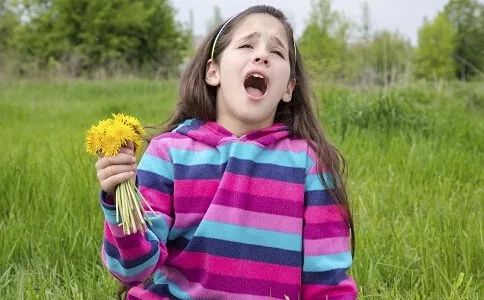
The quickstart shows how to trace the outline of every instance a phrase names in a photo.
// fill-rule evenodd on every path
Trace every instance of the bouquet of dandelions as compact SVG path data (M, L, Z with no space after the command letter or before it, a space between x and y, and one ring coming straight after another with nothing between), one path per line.
M86 137L86 152L96 155L112 156L117 155L121 147L127 145L130 140L134 145L135 154L139 153L142 143L142 137L145 133L144 129L141 124L135 117L120 114L113 114L113 118L100 121L97 126L93 125L88 131ZM145 221L145 212L142 204L144 203L150 210L154 210L149 205L137 188L133 180L127 180L116 187L115 195L116 211L116 221L121 223L118 225L123 227L124 234L129 235L145 228L146 222L151 223L147 218Z

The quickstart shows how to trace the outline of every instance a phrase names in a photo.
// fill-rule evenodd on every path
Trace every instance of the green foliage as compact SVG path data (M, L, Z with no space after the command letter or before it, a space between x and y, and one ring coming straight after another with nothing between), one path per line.
M453 25L456 31L456 48L453 55L459 67L456 71L456 76L462 80L466 80L470 77L478 75L484 75L484 3L474 0L451 0L444 6L444 11L450 21Z
M298 43L303 58L311 73L319 77L332 78L344 78L345 55L347 52L347 43L346 41L350 24L343 15L331 10L331 0L320 0L317 2L314 1L309 21Z
M387 86L392 83L405 78L411 66L412 48L408 40L404 39L400 34L383 30L374 34L370 34L370 14L368 5L363 5L363 13L362 36L361 40L354 40L350 42L350 32L357 27L341 14L331 10L331 0L320 0L313 3L310 19L298 44L306 65L315 78L319 80L343 80L351 82L365 83L369 82Z
M12 44L12 38L16 28L20 24L18 17L11 8L8 1L4 0L0 0L0 54L11 48Z
M411 58L413 54L412 48L409 41L398 33L385 30L375 33L369 46L370 60L370 65L376 74L377 82L386 86L390 83L398 81L400 77L405 76L411 66Z
M405 89L380 90L368 92L364 95L358 92L353 92L350 90L336 90L330 89L319 96L327 101L324 106L328 112L326 118L333 124L335 132L344 139L349 130L369 130L377 132L386 133L398 131L416 133L427 135L433 130L433 120L430 115L433 95L414 89L409 88Z
M453 82L439 91L427 84L383 91L361 91L346 88L317 90L316 94L324 96L320 118L332 139L345 156L349 167L348 186L356 227L356 254L351 272L357 282L361 299L479 299L482 294L482 215L484 151L484 110L467 107L465 99L474 93L484 94L482 82L470 83ZM117 282L101 264L100 253L103 217L99 201L99 185L96 179L93 159L84 150L84 135L90 125L120 110L138 117L145 124L160 124L175 106L176 82L134 80L114 81L38 82L25 81L8 84L0 81L0 119L3 123L0 140L15 142L6 145L0 158L0 200L0 299L116 299ZM432 129L425 134L413 121L419 118ZM347 122L345 138L341 140L340 125Z
M430 79L437 78L450 79L455 76L456 65L452 56L455 49L455 30L445 14L439 13L433 21L429 21L425 20L423 25L419 30L419 46L416 52L415 63L415 72L417 76Z
M47 67L53 64L60 64L73 76L90 73L101 68L109 72L119 69L126 69L136 73L143 72L160 75L167 75L175 71L182 58L181 54L189 45L189 36L186 31L179 29L174 21L173 11L168 2L164 0L138 0L134 1L122 0L115 1L89 0L55 0L51 1L41 1L33 10L30 5L28 11L34 11L30 21L24 27L18 38L18 50L27 57L35 57L42 66Z

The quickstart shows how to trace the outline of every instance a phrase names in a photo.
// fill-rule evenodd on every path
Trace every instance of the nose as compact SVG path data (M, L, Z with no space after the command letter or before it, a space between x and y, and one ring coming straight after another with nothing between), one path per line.
M265 51L260 51L254 55L254 59L253 60L255 64L264 64L265 66L269 66L270 60L269 62L269 57Z

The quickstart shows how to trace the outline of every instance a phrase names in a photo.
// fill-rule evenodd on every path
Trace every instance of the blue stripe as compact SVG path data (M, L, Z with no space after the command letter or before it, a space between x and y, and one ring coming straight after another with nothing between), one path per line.
M153 284L147 289L159 295L168 295L176 297L176 299L184 299L189 300L192 298L188 294L181 289L178 285L173 282L169 281L166 277L167 276L158 270L153 273ZM162 294L166 292L168 294Z
M331 271L319 272L303 272L303 284L310 284L331 285L338 285L342 281L349 277L346 273L346 269L336 269Z
M324 184L322 184L320 179L319 178L318 174L311 174L306 176L305 186L305 190L308 191L321 190L325 190L329 188L333 188L333 182L332 182L330 173L324 172L323 174Z
M153 173L163 177L173 182L174 175L174 171L173 164L158 157L145 153L139 163L137 169Z
M306 158L307 156L305 152L298 152L279 150L269 150L256 144L246 143L235 142L231 143L226 143L216 148L193 152L188 150L180 149L171 149L172 158L173 162L189 166L192 165L202 164L221 165L227 163L227 159L232 158L237 158L243 160L250 160L260 164L272 164L280 166L291 167L298 166L301 168L305 168Z
M195 118L189 118L191 119L186 119L181 123L174 129L173 128L172 132L178 132L188 136L188 132L193 130L197 130L204 123L202 120Z
M277 264L287 266L300 267L302 260L302 253L299 251L291 251L282 249L246 244L228 241L194 236L192 240L188 240L181 238L175 241L169 241L168 246L187 251L207 253L218 256L235 258L245 260L249 260Z
M341 252L343 253L314 256L304 256L303 270L307 272L320 272L327 271L335 269L349 268L352 263L352 259L351 252Z
M108 209L103 205L101 206L105 217L105 219L108 223L116 226L121 223L121 218L119 222L116 222L116 210L114 209Z
M169 233L170 229L163 216L159 216L162 213L156 212L147 211L145 217L151 222L151 226L148 222L147 225L148 229L147 233L153 232L151 233L156 236L155 237L149 236L148 239L153 240L155 239L160 241L164 243L166 243Z
M197 225L192 227L186 228L179 228L173 227L170 231L168 238L168 240L174 240L180 237L183 237L190 240L193 236L194 234L197 230L199 226Z
M138 183L140 187L143 186L169 195L173 195L173 181L154 173L142 170L138 170L137 173Z
M216 165L218 164L200 164L187 166L182 164L175 164L174 167L176 176L174 180L197 179L220 179L226 167L226 164Z
M244 227L236 225L204 220L200 224L197 231L195 233L196 236L200 236L236 242L282 249L296 251L300 251L302 248L301 235L253 228Z
M158 247L156 253L149 259L143 263L135 267L131 268L124 268L120 262L116 259L106 254L105 255L106 262L109 269L124 276L129 277L133 277L154 266L157 262L159 258L160 252Z
M111 258L116 259L119 263L124 269L128 269L133 268L142 264L148 260L155 255L158 250L158 245L157 241L148 241L151 245L150 252L140 257L130 260L126 260L122 259L120 254L118 248L105 239L104 242L104 249L105 253L111 257Z
M306 191L304 196L305 198L305 207L311 206L315 206L332 205L337 203L333 195L332 196L329 190L316 190L314 191Z
M305 169L301 168L280 166L272 164L255 163L250 160L243 160L231 157L228 163L219 165L201 164L188 166L186 165L176 164L175 167L176 180L193 179L220 179L226 171L236 174L244 175L256 178L260 178L271 179L286 182L304 184Z

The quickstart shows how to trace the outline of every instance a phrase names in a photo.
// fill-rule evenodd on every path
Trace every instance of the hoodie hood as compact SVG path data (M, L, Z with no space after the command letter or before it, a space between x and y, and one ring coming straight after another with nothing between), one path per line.
M255 142L264 146L268 146L288 137L292 135L288 126L280 122L277 122L268 127L251 131L239 137L238 137L215 121L207 120L203 120L196 118L186 119L186 120L178 125L173 131L189 137L195 140L210 146L215 147L231 141L236 141L243 142L248 141Z

